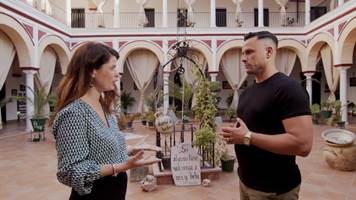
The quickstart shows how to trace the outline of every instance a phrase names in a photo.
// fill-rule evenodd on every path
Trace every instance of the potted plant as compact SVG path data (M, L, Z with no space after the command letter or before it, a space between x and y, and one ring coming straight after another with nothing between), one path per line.
M133 121L139 118L140 117L140 113L129 113L125 115L127 120L127 128L128 128L132 129L133 127Z
M123 91L120 97L121 104L123 112L125 112L126 113L128 108L129 108L134 105L135 101L136 102L135 98L131 96L131 94L124 91L124 93Z
M220 162L222 171L227 172L233 172L234 168L235 158L235 156L230 153L229 153L226 142L220 137L217 137L217 139L215 147L215 153L219 159L215 160L218 162Z
M310 107L311 115L312 115L312 119L314 124L318 124L318 116L320 112L320 105L316 103L314 105L313 103Z
M32 101L30 100L31 104L32 102L34 106L34 113L31 119L31 123L33 128L33 132L38 133L38 137L31 138L33 139L31 140L35 142L40 140L41 138L41 134L39 133L44 133L45 129L45 124L48 118L48 114L45 109L46 107L49 103L51 98L51 94L47 94L46 89L46 85L44 85L38 84L38 85L37 89L33 90L33 89L28 87L31 92L32 92L34 96L34 100ZM46 139L44 135L42 139Z
M340 100L336 100L334 103L334 110L335 112L333 118L333 123L336 123L339 128L345 128L345 123L346 122L342 121L341 112L342 107L341 102Z
M321 118L326 119L330 118L332 114L332 110L333 104L332 102L327 101L322 103L321 102L321 107L320 116Z
M155 115L156 114L152 111L148 111L146 116L147 122L150 128L151 126L151 128L154 127Z
M142 125L146 126L147 122L147 121L146 117L147 113L142 113L141 115L141 119Z

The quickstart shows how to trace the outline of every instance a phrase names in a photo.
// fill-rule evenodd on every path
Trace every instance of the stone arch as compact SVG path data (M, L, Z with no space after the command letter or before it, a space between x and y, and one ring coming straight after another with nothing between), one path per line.
M201 41L197 40L191 40L191 48L194 50L196 50L202 54L206 60L208 65L208 71L214 71L214 68L212 58L213 57L211 49L207 44Z
M323 45L326 44L331 48L332 54L334 58L335 56L335 47L336 45L334 39L330 36L332 35L322 32L324 33L320 33L314 36L309 43L307 49L307 59L308 57L307 66L302 70L309 71L314 71L316 70L317 58L320 51Z
M140 49L146 49L154 53L157 57L160 63L163 64L164 62L164 57L163 55L164 53L160 47L156 43L148 41L140 40L142 41L135 41L127 43L122 46L119 51L120 57L118 60L118 65L120 74L121 73L123 73L124 65L125 62L127 58L130 54L132 52L135 50Z
M23 25L17 20L14 18L3 13L0 13L0 31L4 32L10 39L14 45L15 46L19 61L19 65L22 67L36 67L34 62L33 49L33 42Z
M64 40L55 35L46 35L40 42L38 48L38 52L39 60L40 60L44 51L47 47L51 47L56 53L58 57L61 67L62 74L65 74L67 66L69 62L70 55L70 51Z
M286 48L291 50L295 52L296 53L298 58L300 61L302 69L302 71L308 67L307 64L307 62L306 47L299 41L291 39L281 39L283 40L279 40L278 49L282 48Z
M340 53L341 61L342 62L337 64L352 64L353 60L353 52L355 47L356 39L356 17L352 19L351 19L345 26L340 35L338 42Z
M217 65L220 66L220 64L222 57L228 50L238 48L242 48L243 44L243 40L237 39L235 40L230 40L223 43L217 50Z

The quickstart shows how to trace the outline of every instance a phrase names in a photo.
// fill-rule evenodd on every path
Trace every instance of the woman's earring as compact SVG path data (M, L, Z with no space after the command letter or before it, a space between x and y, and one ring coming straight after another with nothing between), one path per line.
M92 77L89 85L90 87L94 87L94 83L95 81L94 77Z

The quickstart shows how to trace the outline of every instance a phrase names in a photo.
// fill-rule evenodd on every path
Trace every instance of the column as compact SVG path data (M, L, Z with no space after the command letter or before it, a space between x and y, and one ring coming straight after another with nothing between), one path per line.
M67 26L71 27L71 0L66 0L66 22Z
M211 79L211 82L215 82L218 74L218 72L216 71L212 72L209 72L209 75Z
M305 0L305 25L306 25L310 24L310 0Z
M169 106L169 75L170 65L164 68L163 77L163 96L164 104L163 102L164 113L167 113ZM168 40L166 39L164 39L162 44L163 54L164 52L163 62L165 62L160 64L162 65L168 62Z
M340 89L340 93L341 109L341 120L345 122L347 124L348 121L347 116L347 69L351 68L349 67L339 67L340 73L340 86L339 84Z
M344 0L338 0L338 6L341 6L344 2Z
M306 77L306 89L309 96L309 105L313 104L312 103L312 75L315 73L313 72L304 72L304 74Z
M209 70L210 71L218 71L218 65L216 60L217 58L217 41L215 38L211 40L212 57L212 65Z
M212 28L216 27L216 0L210 0L211 5L210 16L210 27Z
M162 18L162 27L168 27L168 4L167 0L162 0L163 7Z
M33 6L33 0L28 0L26 1L29 5Z
M33 69L27 69L23 71L25 73L26 77L26 132L30 132L33 130L32 127L31 120L32 116L34 113L34 106L32 102L34 102L34 92L33 94L34 88L34 74L37 73L37 70Z
M167 113L169 106L169 74L170 76L169 72L164 72L163 75L163 96L164 94L163 98L164 102L163 106L164 110L164 113Z
M114 10L113 23L113 27L115 28L119 28L120 26L119 9L120 11L120 0L115 0L114 3Z
M264 27L264 11L263 0L258 0L258 27Z

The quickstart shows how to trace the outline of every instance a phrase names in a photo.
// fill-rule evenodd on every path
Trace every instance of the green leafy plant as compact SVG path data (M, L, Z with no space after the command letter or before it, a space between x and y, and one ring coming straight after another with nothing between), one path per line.
M318 121L318 116L320 112L320 105L316 103L311 105L310 106L310 110L312 115L313 121L316 125L318 123L317 119Z
M131 94L124 91L124 93L123 91L120 97L121 105L124 112L127 112L127 109L134 105L134 104L136 101L136 99L135 98L131 96Z
M195 118L199 120L200 125L196 132L195 137L194 145L202 147L209 151L213 146L216 140L216 138L214 118L217 112L216 105L215 107L216 101L215 94L211 92L210 85L209 81L202 75L199 79L196 94L197 99L196 104L193 108L194 114L195 114Z

